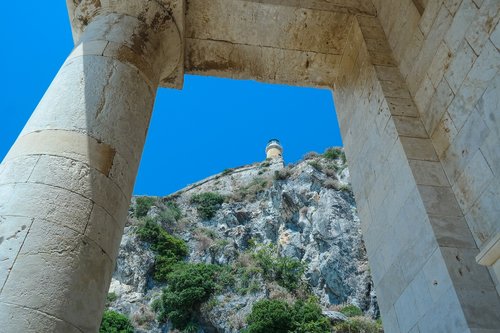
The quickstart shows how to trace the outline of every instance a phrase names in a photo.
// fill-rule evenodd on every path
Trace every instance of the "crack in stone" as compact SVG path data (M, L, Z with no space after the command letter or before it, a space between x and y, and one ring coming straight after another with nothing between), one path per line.
M202 38L192 37L186 36L185 39L188 39L202 41L206 41L219 42L229 44L236 46L244 46L253 47L266 48L275 50L288 51L292 51L306 53L311 53L324 55L329 56L340 56L344 53L329 53L309 50L305 50L290 48L283 48L266 45L261 45L242 43L232 42L230 41L211 38Z
M110 85L112 80L111 80L116 71L116 68L114 64L113 64L110 72L107 76L106 78L106 82L102 90L102 93L99 100L95 116L96 120L103 111L106 105L107 96L108 90L109 85Z
M27 232L19 248L13 261L9 271L0 289L0 295L1 295L6 284L9 278L13 268L21 251L28 236L32 226L35 220L35 218L31 218L31 222Z
M294 7L298 9L303 9L317 11L321 12L336 13L341 13L355 15L361 15L365 16L376 17L376 12L375 8L370 9L361 9L354 6L345 5L339 4L335 5L329 4L333 9L324 9L314 5L314 1L312 4L302 3L298 6L288 3L284 1L278 3L274 3L271 1L245 0L241 0L244 1L262 4L276 6Z
M29 182L29 181L35 170L37 166L39 161L40 161L42 155L38 155L38 157L26 181L26 183Z
M52 319L55 319L64 322L78 331L82 333L86 333L73 324L61 318L55 316L46 312L42 311L41 310L25 306L13 303L2 301L1 303L15 307L22 308L22 309L27 310L33 311L41 314Z

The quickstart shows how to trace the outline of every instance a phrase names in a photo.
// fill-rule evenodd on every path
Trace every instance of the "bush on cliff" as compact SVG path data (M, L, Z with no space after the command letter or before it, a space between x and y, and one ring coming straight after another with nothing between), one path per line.
M225 277L225 272L222 267L215 265L200 263L195 264L191 263L178 263L166 277L168 287L164 289L161 297L153 303L153 308L158 315L158 320L163 321L170 320L176 329L185 329L189 324L194 322L194 315L204 301L205 302L219 287Z
M333 160L340 158L344 164L346 161L346 159L344 151L340 148L329 148L323 153L323 157Z
M331 327L328 319L322 315L321 309L316 299L312 298L306 301L298 301L291 305L282 300L263 300L255 303L250 314L247 319L248 326L244 333L265 333L269 332L282 333L286 333L290 332L297 333L331 333Z
M172 236L159 225L152 218L146 218L143 224L138 228L137 233L139 239L151 244L151 248L155 254L155 260L153 276L157 281L165 281L168 273L170 273L174 264L182 260L188 253L188 248L186 244L182 239Z
M343 306L340 310L340 312L348 317L362 316L363 314L362 310L357 306L352 304L348 304L350 305Z
M286 333L291 331L293 327L291 308L285 301L279 300L263 300L255 303L252 308L252 311L247 319L248 326L244 333L265 333L269 332L280 333Z
M196 205L197 211L200 218L205 219L210 219L214 217L221 204L224 202L224 197L218 193L208 192L196 194L191 197L191 203Z
M149 210L156 201L156 199L152 197L139 197L136 199L136 203L134 211L137 218L145 217L147 214Z
M167 202L164 209L159 213L159 217L161 221L167 225L171 225L171 226L175 225L178 220L182 217L182 212L181 210L175 202Z
M280 257L277 252L275 246L265 246L253 254L253 258L262 270L263 276L267 281L276 281L281 286L291 291L295 290L299 287L304 270L303 264L297 259L284 256Z
M134 329L128 318L124 315L120 313L110 310L106 310L103 315L99 331L101 333L133 333Z
M383 333L382 325L378 322L376 322L369 318L358 316L354 317L350 317L347 321L335 324L334 329L336 333Z

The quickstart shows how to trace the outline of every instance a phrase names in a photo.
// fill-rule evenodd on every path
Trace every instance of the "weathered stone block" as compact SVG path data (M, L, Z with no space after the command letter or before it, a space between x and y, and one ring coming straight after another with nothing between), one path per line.
M471 159L470 163L465 168L453 186L453 189L456 195L459 204L464 212L468 212L469 209L482 193L488 184L495 179L495 177L483 156L480 150L478 150Z
M449 186L448 180L440 163L438 162L418 160L409 160L409 164L415 178L417 185L442 186Z
M425 110L428 108L431 98L434 94L435 93L435 89L428 75L426 74L421 84L419 89L416 91L415 96L415 103L419 110Z
M428 133L433 133L438 123L446 111L455 96L448 83L444 77L437 87L435 93L432 98L429 105L428 109L422 111L422 120L426 129Z
M73 230L37 219L32 227L21 252L15 261L15 267L12 271L0 297L0 303L5 303L38 309L43 309L44 313L68 322L84 331L97 331L99 323L94 321L89 321L89 317L82 316L82 312L93 314L93 319L102 316L103 306L103 297L106 293L113 267L109 258L97 245ZM71 298L66 294L69 287L72 291ZM57 265L54 265L54 256L58 256Z
M416 303L416 299L410 284L402 293L401 295L394 305L398 321L399 327L401 332L409 332L413 326L418 322L419 316L417 312L416 313L417 307Z
M2 329L6 332L40 333L40 327L47 328L50 332L81 333L82 331L74 326L58 318L52 316L36 309L32 309L17 305L4 303L0 301L0 320L2 323Z
M500 216L500 207L498 203L500 199L500 182L498 178L494 178L496 179L490 183L478 199L472 206L469 212L467 213L466 218L476 241L479 246L488 241L493 236L500 231L500 225L498 222L498 216Z
M21 215L31 218L50 220L77 231L83 233L89 218L92 206L92 202L80 195L65 189L42 184L30 184L25 183L21 184L17 184L12 191L12 198L22 198L22 200L11 200L6 204L0 207L0 216L11 215L17 216ZM0 193L2 187L0 185Z
M440 120L431 136L432 141L437 154L440 158L443 154L448 148L457 134L458 132L455 127L451 119L451 118L447 112L445 112Z
M484 0L480 7L480 8L472 23L466 33L465 37L476 53L478 54L482 53L482 49L500 19L500 10L497 0Z
M419 321L418 325L420 332L468 332L469 330L466 320L464 316L459 302L453 288L450 287L440 294L440 298L436 300L432 307L428 309L425 315Z
M463 43L466 32L476 16L478 11L475 4L470 0L463 0L461 1L456 1L451 5L447 5L448 8L452 7L450 11L451 12L457 11L454 14L453 22L450 27L444 38L447 45L450 49L452 53L456 53L461 43ZM460 5L457 10L457 3Z
M42 156L30 177L29 182L37 183L55 186L60 186L73 192L80 194L103 208L120 224L126 220L126 213L128 210L129 202L119 187L110 179L100 172L84 163L62 157L50 156Z
M470 70L477 57L472 49L466 41L463 41L460 45L448 69L445 74L446 79L454 93L456 94L466 76Z
M458 217L462 217L462 212L456 200L454 193L450 187L440 187L432 186L418 185L418 188L427 211L431 215L441 216Z
M471 159L489 135L489 129L481 118L480 114L476 112L472 112L469 118L461 130L456 135L451 144L442 156L441 161L451 185L453 186L462 173L466 166L470 163Z
M24 242L30 226L31 226L33 220L31 218L11 216L0 216L0 286L3 286L8 277L15 259L18 254L21 247Z
M471 248L474 249L477 247L466 221L463 217L452 217L430 216L430 222L434 231L438 244L442 247Z
M430 139L419 138L405 137L400 137L401 142L403 146L406 156L410 159L422 160L431 161L438 161L438 158L435 152L434 148Z
M39 156L24 156L11 160L7 160L0 164L0 179L11 179L15 176L18 182L25 182L29 179L30 175L38 161Z
M458 93L449 108L448 111L457 129L460 130L466 121L476 104L487 88L490 82L497 74L500 68L500 52L495 48L491 42L487 41L481 53L466 77Z
M453 55L446 44L446 43L442 42L439 47L435 56L427 72L427 76L428 75L434 87L437 88L450 64L453 57Z
M403 136L419 138L428 138L428 135L420 119L420 118L409 117L397 116L392 117L398 135Z

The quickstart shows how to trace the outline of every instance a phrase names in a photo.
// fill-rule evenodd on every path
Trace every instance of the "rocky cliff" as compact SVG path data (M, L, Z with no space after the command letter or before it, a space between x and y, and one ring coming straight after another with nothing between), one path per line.
M349 185L349 173L342 150L334 149L327 155L310 154L301 162L285 167L279 159L228 170L199 182L166 197L158 198L134 198L132 204L108 298L108 308L128 315L137 332L169 332L174 330L168 316L158 319L158 301L169 279L162 279L157 263L160 259L158 246L138 230L143 230L145 220L159 226L170 235L184 241L187 246L187 255L182 260L193 263L204 263L226 268L231 280L216 288L191 310L190 323L196 323L190 331L209 332L239 332L246 326L246 319L257 301L264 299L282 299L288 302L314 295L324 314L334 319L346 319L338 311L343 305L352 304L360 308L366 316L376 318L378 311L352 192ZM288 258L284 265L290 265L279 273L277 268L272 275L265 262L283 263L284 258ZM295 281L286 274L293 271L299 278Z

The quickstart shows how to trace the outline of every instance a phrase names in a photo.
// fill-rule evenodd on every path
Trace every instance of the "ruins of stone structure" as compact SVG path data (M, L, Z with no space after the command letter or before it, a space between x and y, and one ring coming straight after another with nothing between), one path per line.
M3 332L97 332L129 202L158 86L181 88L184 73L332 88L374 280L386 332L499 332L500 314L500 176L500 93L500 2L496 0L188 0L67 0L75 47L0 167L0 320Z

